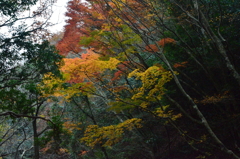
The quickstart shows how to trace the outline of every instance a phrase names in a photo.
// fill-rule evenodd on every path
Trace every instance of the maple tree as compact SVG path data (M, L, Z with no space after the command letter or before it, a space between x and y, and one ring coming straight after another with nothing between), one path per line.
M80 42L77 46L79 49L82 45L86 47L94 48L93 52L99 53L102 57L96 54L93 56L89 55L89 53L80 55L83 57L80 59L77 58L73 59L65 59L65 65L62 70L66 77L66 81L55 81L57 82L65 83L66 82L71 84L71 87L67 88L68 93L64 91L60 84L60 88L54 89L69 98L78 93L82 90L86 93L90 94L98 94L98 91L93 92L85 89L84 82L91 81L97 88L93 90L98 90L98 83L105 83L104 89L108 91L113 93L117 97L121 92L122 89L119 87L128 88L123 86L113 87L112 84L113 79L110 79L107 83L103 81L107 79L107 73L104 77L103 71L106 73L107 69L117 69L117 65L120 62L114 58L109 57L119 54L119 60L127 60L118 66L120 68L120 72L114 74L116 76L129 69L135 69L137 68L144 69L148 68L147 64L144 61L141 56L137 53L137 49L136 45L140 44L142 40L141 39L138 34L134 33L127 25L123 24L115 26L109 23L104 23L101 31L95 31L89 30L93 32L87 36L86 31L83 37L81 37ZM90 24L92 28L97 28L100 26L93 26L90 21L85 21L82 27L87 30L89 29L88 26ZM115 59L116 63L112 66L108 64L111 59ZM160 117L163 112L153 110L152 113L156 113ZM54 83L51 79L48 83L47 79L45 84L47 83L54 86ZM109 21L109 19L104 19L104 17L100 17L102 21ZM141 60L138 62L131 58L136 58ZM61 45L64 40L64 36L63 39L59 44ZM119 23L119 18L114 19ZM97 8L103 7L98 4ZM67 50L71 53L70 51L75 52L74 50ZM135 104L130 102L130 105L135 105ZM52 86L47 85L48 89ZM61 50L61 46L57 48ZM85 136L86 140L89 136ZM70 6L75 3L74 1ZM113 17L113 13L108 13L111 14ZM81 34L84 31L80 31ZM145 102L146 105L149 102ZM87 65L91 64L90 67ZM165 114L168 115L167 111ZM103 69L101 72L101 67ZM65 33L68 35L68 32ZM103 74L99 76L99 74ZM145 89L144 87L141 89ZM92 6L96 7L95 5ZM130 73L131 71L127 72Z
M87 145L104 154L105 158L109 158L111 150L104 147L111 146L115 152L124 147L124 135L136 143L143 145L144 149L138 146L138 150L145 152L153 159L163 155L166 150L169 154L164 158L175 158L173 152L187 151L183 147L187 145L196 151L192 157L214 157L222 155L227 157L239 158L239 153L234 147L240 143L233 141L240 136L234 130L239 130L238 121L239 108L236 103L239 96L239 65L235 60L239 57L237 53L237 40L228 35L229 30L232 36L240 30L237 29L239 13L236 7L240 3L233 1L184 1L178 0L174 1L122 0L88 0L86 4L78 0L73 0L68 3L68 11L66 15L70 18L67 22L64 35L62 39L57 46L62 55L77 54L77 58L64 58L65 64L61 69L64 79L52 77L51 74L46 75L42 86L43 90L50 89L42 93L47 97L54 96L60 97L67 102L79 106L80 113L86 116L80 131L84 133L84 136L78 136L78 140L84 141ZM140 128L132 128L135 119L143 121ZM227 135L224 130L219 129L222 124L230 129L231 134ZM137 152L133 150L131 153L127 154L121 158L131 158ZM87 155L95 154L90 149L81 151L88 151ZM161 138L164 138L163 146L159 145ZM83 105L73 101L81 99ZM111 119L114 115L113 121L105 121L106 117ZM130 132L124 131L126 127L131 128ZM232 29L226 29L229 24ZM228 125L228 120L233 126ZM175 146L170 146L173 141ZM166 130L158 130L159 127ZM189 156L191 151L187 149ZM232 140L226 141L227 137ZM86 53L82 53L87 48Z

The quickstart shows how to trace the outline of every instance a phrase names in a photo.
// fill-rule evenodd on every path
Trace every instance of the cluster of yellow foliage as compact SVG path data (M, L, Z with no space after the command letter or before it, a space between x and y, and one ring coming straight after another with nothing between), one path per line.
M155 115L161 118L172 119L170 120L175 120L180 117L181 117L181 114L172 114L174 113L170 110L166 110L169 106L170 105L165 106L161 106L152 111L148 109L149 104L150 105L149 101L160 101L165 92L165 90L164 86L167 82L171 81L173 77L171 72L166 70L160 66L153 66L144 71L141 71L138 69L135 70L128 75L129 78L134 77L142 82L142 86L136 90L134 90L138 93L133 94L132 99L133 100L137 101L138 100L142 100L139 106L145 110L152 112Z
M73 130L80 130L82 129L78 126L82 124L83 123L78 123L76 124L69 121L67 121L63 123L63 126L66 131L70 134L72 134Z
M197 101L199 100L195 100L196 103L200 103L205 105L208 104L215 104L223 101L227 99L232 98L228 95L227 94L228 92L223 93L225 94L221 94L210 96L205 96L204 99Z
M138 92L137 94L133 95L132 99L136 99L145 97L146 95L146 99L157 98L159 101L164 93L164 89L165 90L163 86L173 78L173 77L170 71L166 71L164 68L156 66L151 66L153 67L149 67L146 71L142 72L138 69L135 70L128 75L129 79L130 78L134 76L137 80L141 80L142 82L142 87L138 88L137 92Z
M65 64L61 69L63 77L62 79L54 77L52 74L46 74L42 83L39 87L42 90L43 96L47 97L49 96L62 97L67 100L68 99L77 94L81 92L92 92L95 90L92 82L91 78L95 78L97 73L101 73L108 69L111 70L116 69L117 65L121 62L115 58L111 58L107 61L103 61L99 59L99 55L95 53L91 50L88 50L86 54L82 54L81 58L72 58L74 59L65 58L64 61ZM64 85L68 83L71 84L71 87L65 87Z
M63 78L56 77L51 74L46 74L44 77L44 79L41 84L39 84L38 88L40 89L43 95L41 96L46 97L52 97L50 96L58 97L62 97L62 100L67 100L71 98L73 96L81 92L82 92L82 90L86 91L90 91L93 89L91 83L83 83L85 82L80 83L76 83L71 85L71 87L66 87L65 84L67 84L69 78L67 74L63 74ZM81 88L83 89L80 89Z
M142 37L124 22L124 19L117 15L116 13L120 11L127 13L124 17L136 24L136 27L141 29L148 28L154 25L153 15L149 14L149 10L140 3L134 0L125 0L121 1L113 0L107 4L112 8L108 11L103 11L100 4L104 6L106 2L100 0L96 0L99 4L92 13L95 18L105 21L99 28L91 32L89 36L81 37L80 45L95 49L88 49L86 54L82 54L80 58L64 59L65 64L61 69L63 75L63 79L55 78L50 75L47 75L43 82L45 87L53 91L50 93L44 91L45 96L51 95L64 97L62 98L66 100L80 93L87 93L84 95L90 95L96 93L97 87L96 85L103 81L97 78L101 78L105 80L109 78L105 72L107 70L115 70L121 61L126 61L130 62L133 55L139 53L138 45L142 45L143 43ZM120 78L120 74L127 73L133 70L128 76L128 78L135 77L136 80L140 80L142 84L139 88L132 88L136 91L131 92L131 91L126 83L108 88L116 98L113 105L121 111L125 108L132 108L132 105L139 106L161 118L170 118L174 120L180 117L180 114L175 115L165 107L161 107L154 110L148 110L149 101L159 102L164 94L165 90L164 85L171 80L173 77L170 71L165 70L162 66L152 66L145 70L135 69L136 67L127 66L128 71L125 69L119 69L115 76ZM105 147L110 147L121 140L125 131L131 131L132 129L142 127L141 122L143 120L136 118L132 118L116 125L100 127L97 125L89 125L86 129L84 136L80 140L92 148L98 144ZM154 51L158 50L159 46L163 47L169 43L174 44L176 40L169 38L164 38L154 44L147 46L146 50L149 49ZM130 95L129 106L125 102L123 107L122 104L121 94L122 90L128 90ZM64 126L70 134L74 130L80 130L79 126L65 121ZM134 14L130 10L134 8L142 11ZM100 60L104 58L99 55L101 54L110 59L107 60ZM143 65L136 61L133 61L134 64ZM135 14L137 14L139 18L135 20ZM139 21L146 23L143 26ZM70 86L64 87L67 82ZM114 80L109 80L113 83Z
M167 106L159 107L161 108L156 108L156 110L152 112L155 114L159 117L163 118L167 118L172 120L176 120L176 119L181 117L182 115L180 113L175 115L175 114L172 113L172 110L168 110L166 109L170 106L168 104Z
M103 72L107 69L114 70L112 69L116 69L118 63L119 65L120 61L115 58L110 58L109 60L105 61L100 60L99 57L101 57L97 54L92 51L94 50L89 49L86 54L82 54L81 57L82 58L75 58L71 59L67 58L64 59L65 64L61 69L61 71L65 74L67 78L66 80L70 82L71 83L77 83L85 81L90 78L93 77L96 73Z
M81 141L86 143L89 146L93 148L96 144L100 144L105 147L110 147L118 142L122 139L124 131L128 130L129 131L130 131L135 128L139 128L142 127L141 123L139 123L143 120L136 118L131 118L133 119L129 119L117 125L113 125L102 127L97 126L99 125L89 125L86 130L83 138L81 138Z

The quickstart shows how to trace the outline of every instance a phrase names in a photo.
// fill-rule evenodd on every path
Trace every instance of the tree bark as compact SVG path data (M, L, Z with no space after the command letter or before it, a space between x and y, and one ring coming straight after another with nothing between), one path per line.
M37 141L38 141L37 126L37 121L35 118L32 123L34 135L34 159L39 159L40 155L39 157L39 145Z

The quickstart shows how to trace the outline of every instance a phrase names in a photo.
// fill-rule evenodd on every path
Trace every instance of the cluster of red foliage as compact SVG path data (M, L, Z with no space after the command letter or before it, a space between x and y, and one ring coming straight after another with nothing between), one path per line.
M91 48L95 48L95 51L105 55L111 53L108 49L112 47L100 40L96 37L94 37L94 40L87 42L87 45L82 44L78 43L85 37L91 37L92 31L98 31L103 29L115 30L119 26L123 24L117 18L116 13L120 15L127 20L131 20L131 22L136 24L136 27L141 28L141 27L137 19L136 20L132 14L131 9L142 11L140 12L135 12L139 14L138 18L139 17L143 17L148 12L143 8L146 8L140 1L130 0L126 2L129 7L120 13L117 12L119 6L114 3L110 2L106 6L106 1L98 0L87 0L88 3L84 3L79 0L70 0L68 3L66 16L70 18L66 21L67 25L65 27L64 34L63 38L59 41L57 45L57 49L59 50L61 55L66 55L70 53L74 53L78 54L83 51L83 47ZM111 20L111 27L104 27L106 23L108 26ZM88 5L91 4L91 7Z
M120 77L123 73L123 71L119 70L118 71L114 73L114 77L110 80L113 81L114 81L120 78Z
M161 40L157 42L157 44L163 47L167 44L175 44L176 42L174 39L170 38L165 38L161 39Z
M156 42L157 44L157 46L156 44L150 44L145 47L145 51L152 53L159 51L158 45L157 47L158 44L159 45L159 47L163 47L167 44L175 44L176 42L174 39L170 38L164 38Z
M87 3L83 3L79 0L72 0L68 2L67 8L67 12L65 15L70 18L66 21L67 25L65 27L63 38L59 41L56 47L60 52L61 55L66 55L70 53L74 53L78 54L79 52L83 51L83 47L79 44L79 42L82 36L88 36L91 32L93 30L89 30L89 27L93 29L98 28L102 25L102 21L94 17L93 13L94 8L98 7L96 6L93 8L88 8Z
M175 68L182 67L186 67L186 64L189 62L185 61L180 63L176 63L172 66Z
M115 72L114 76L111 80L111 81L115 81L116 80L121 78L119 77L123 75L126 70L127 72L130 62L131 61L125 61L123 62L117 66L118 70L119 71Z

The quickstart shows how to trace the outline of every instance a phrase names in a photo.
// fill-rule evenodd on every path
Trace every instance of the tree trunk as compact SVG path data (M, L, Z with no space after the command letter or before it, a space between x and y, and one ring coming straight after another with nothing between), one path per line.
M39 145L37 141L38 141L37 126L37 121L35 118L32 123L34 135L34 159L39 159Z

